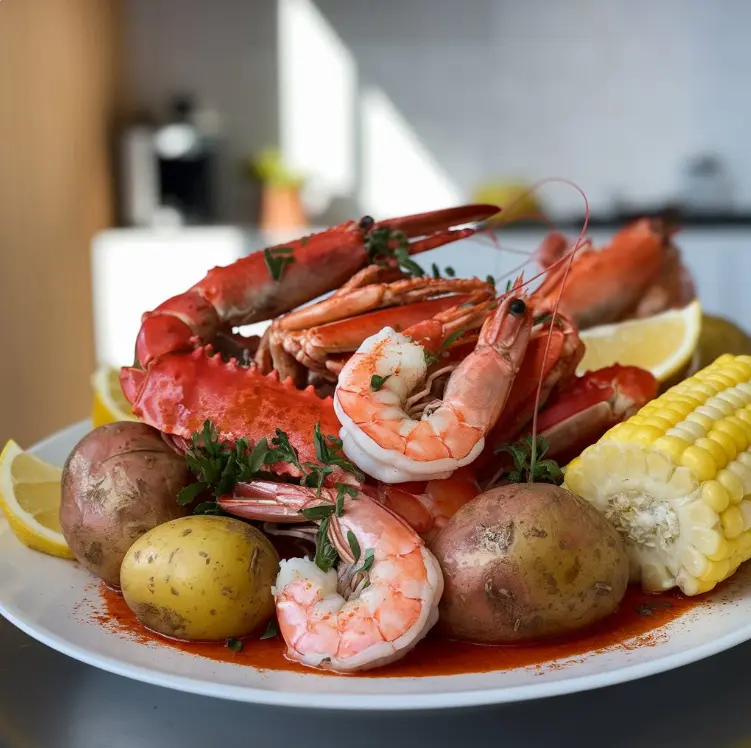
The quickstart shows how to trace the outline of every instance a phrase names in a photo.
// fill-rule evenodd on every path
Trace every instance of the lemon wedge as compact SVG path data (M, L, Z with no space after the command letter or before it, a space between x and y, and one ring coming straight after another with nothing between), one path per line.
M13 532L20 541L30 548L55 556L73 559L74 555L63 536L59 519L62 469L23 451L15 441L9 440L0 454L0 505Z
M586 352L577 370L577 374L617 364L636 366L650 371L659 382L665 382L685 368L694 354L698 344L702 326L702 310L698 298L683 308L669 310L651 317L595 327L580 331L579 335L586 347Z
M131 405L123 394L119 379L119 369L103 365L96 370L92 376L91 382L94 394L92 410L92 419L93 427L96 428L102 425L119 421L134 421L139 420L132 412Z

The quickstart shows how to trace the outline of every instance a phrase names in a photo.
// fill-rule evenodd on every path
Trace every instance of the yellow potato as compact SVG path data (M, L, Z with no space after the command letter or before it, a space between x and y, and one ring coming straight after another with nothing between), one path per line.
M193 515L159 525L143 535L130 547L122 563L120 578L121 588L125 601L141 623L149 629L174 638L195 641L217 640L248 635L266 623L275 610L271 589L279 568L279 556L270 541L255 527L234 518L203 515Z

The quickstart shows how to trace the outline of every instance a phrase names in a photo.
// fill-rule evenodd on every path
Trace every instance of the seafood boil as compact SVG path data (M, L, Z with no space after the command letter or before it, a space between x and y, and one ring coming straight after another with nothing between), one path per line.
M458 277L451 268L426 272L421 263L432 249L481 235L499 206L468 205L377 222L369 216L251 254L225 267L216 267L196 284L143 314L131 365L122 367L118 380L135 419L98 426L73 449L63 469L61 527L72 554L91 572L119 591L142 627L175 640L239 642L250 650L259 639L278 638L287 658L307 668L348 674L388 667L435 637L498 645L538 642L581 633L615 615L630 587L700 596L731 575L751 553L751 357L726 355L666 390L648 369L618 363L577 374L587 348L583 331L685 308L696 299L695 285L666 222L645 217L622 228L601 248L551 232L534 255L539 269L506 279ZM268 321L264 335L244 337L237 328Z

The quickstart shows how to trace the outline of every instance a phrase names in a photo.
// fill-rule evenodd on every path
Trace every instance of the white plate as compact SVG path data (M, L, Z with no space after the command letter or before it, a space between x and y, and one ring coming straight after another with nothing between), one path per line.
M75 563L37 553L21 545L0 516L0 613L35 639L67 655L104 670L144 682L203 695L248 702L312 708L379 710L413 710L504 703L588 690L636 679L691 663L751 639L751 568L743 567L720 594L716 594L711 605L694 607L689 613L655 631L659 642L651 646L619 647L538 666L486 673L420 678L381 678L337 677L276 671L260 671L249 667L213 661L154 644L137 643L110 631L80 612L98 601L92 577ZM57 434L32 448L33 453L61 465L77 440L91 427L85 421Z

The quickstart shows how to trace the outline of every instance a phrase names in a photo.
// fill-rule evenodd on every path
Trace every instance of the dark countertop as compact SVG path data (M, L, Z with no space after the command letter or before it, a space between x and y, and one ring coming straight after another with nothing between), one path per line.
M751 715L748 710L748 673L751 668L751 643L678 670L606 689L491 708L405 713L316 712L256 706L195 696L148 685L97 670L40 645L0 617L0 748L192 748L198 746L285 748L330 748L336 744L359 748L446 748L466 745L476 748L738 748L751 745Z

